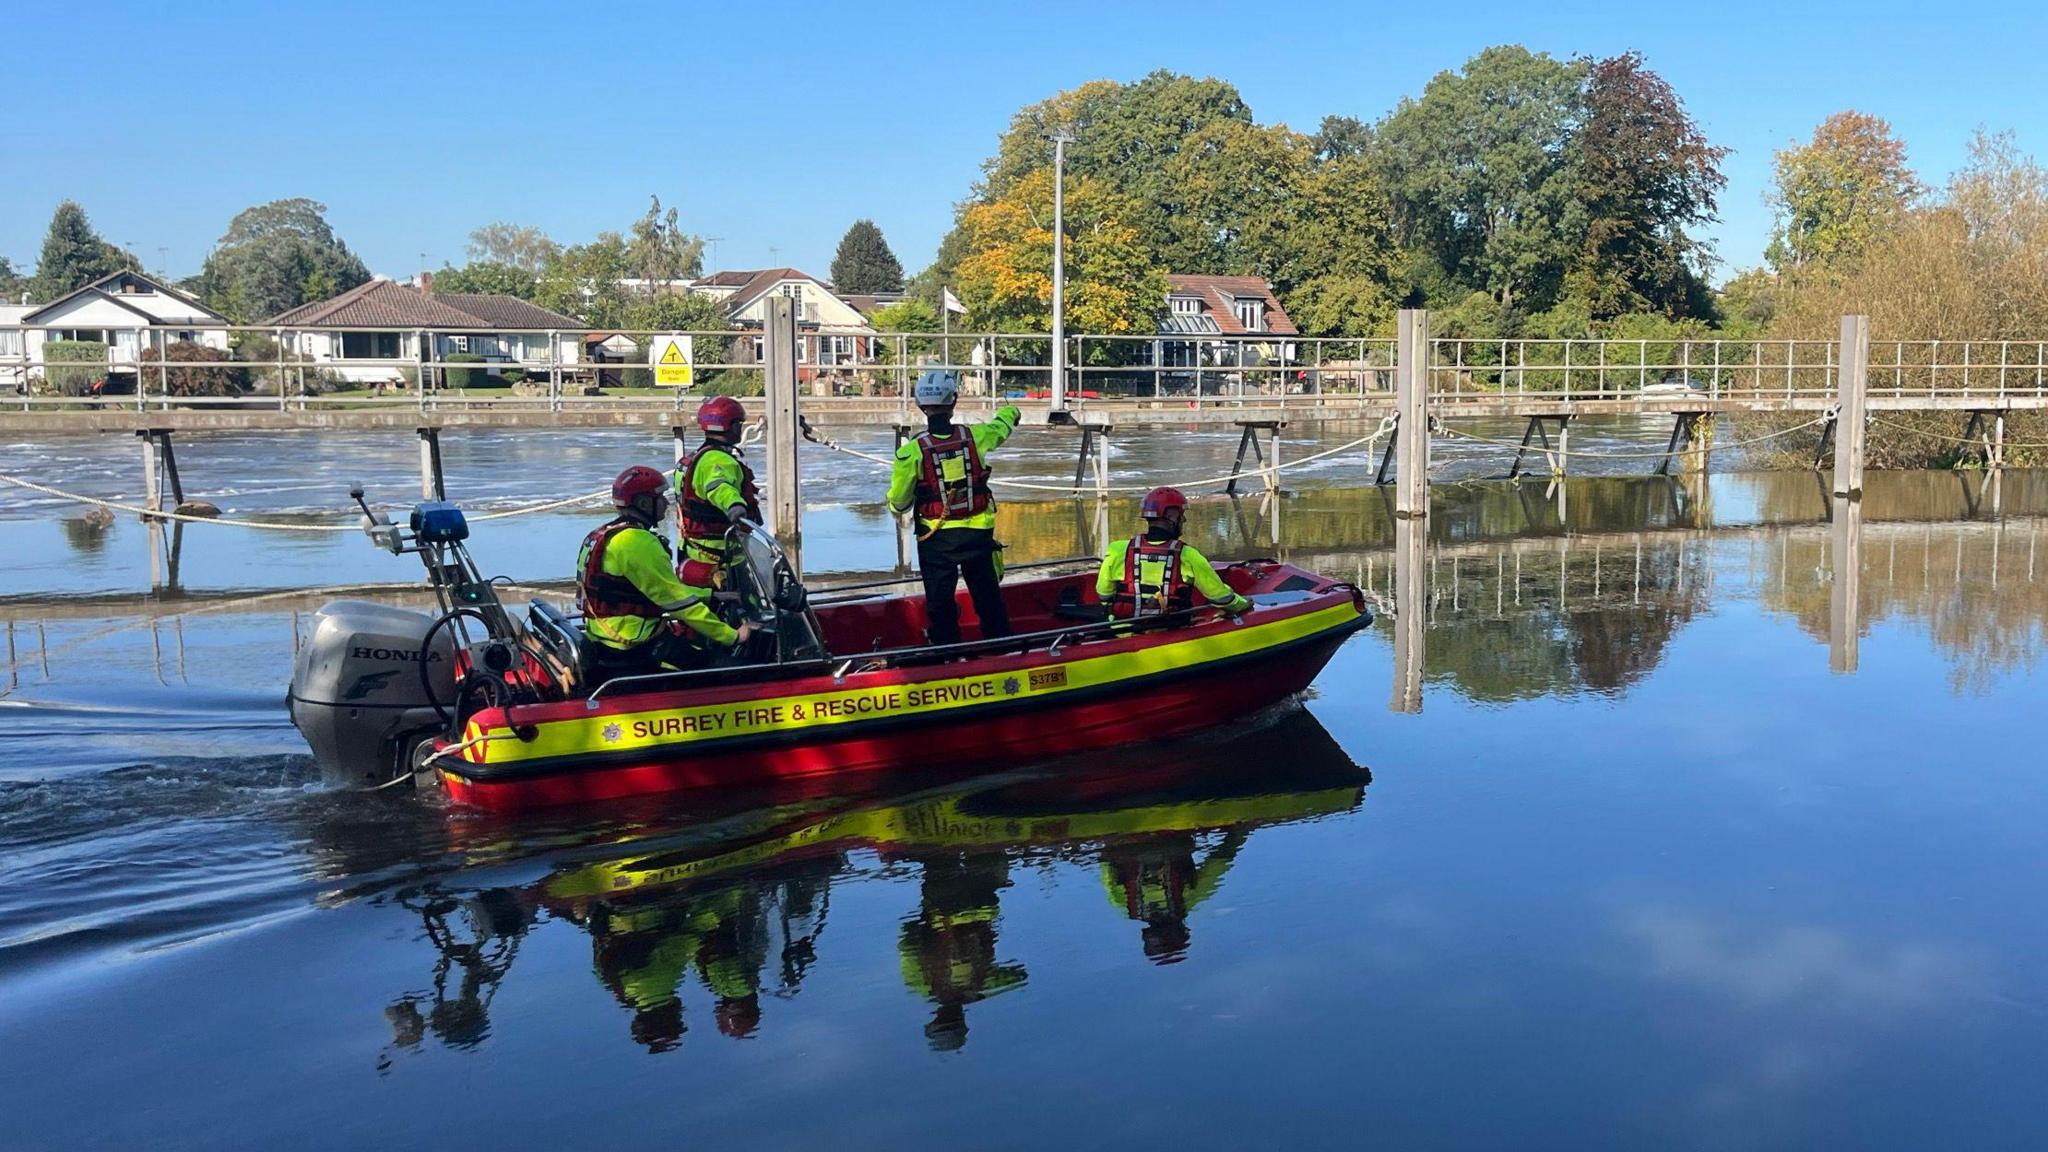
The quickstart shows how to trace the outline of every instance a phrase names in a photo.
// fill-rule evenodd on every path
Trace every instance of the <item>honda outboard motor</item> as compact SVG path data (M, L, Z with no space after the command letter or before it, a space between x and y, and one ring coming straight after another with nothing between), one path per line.
M414 505L407 524L397 525L368 506L360 485L349 492L362 511L365 534L390 553L418 555L440 610L429 614L360 601L334 601L319 612L311 639L299 654L288 698L290 713L330 783L379 786L416 773L421 743L437 736L453 736L468 705L479 699L495 703L534 697L540 681L528 671L541 667L539 656L522 657L524 634L502 606L492 582L483 577L464 545L469 530L461 510L448 502L430 501Z
M445 714L434 706L455 700L455 643L450 629L440 629L431 648L424 643L435 618L427 614L363 601L342 600L326 604L318 613L312 635L298 655L288 698L291 720L308 742L328 782L347 786L380 785L412 770L415 745L447 728Z

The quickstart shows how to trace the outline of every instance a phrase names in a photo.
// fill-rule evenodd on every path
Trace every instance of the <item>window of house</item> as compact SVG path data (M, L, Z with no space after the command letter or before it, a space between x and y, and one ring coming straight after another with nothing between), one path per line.
M399 333L354 332L341 333L341 359L396 359L400 356Z
M25 351L24 334L20 331L0 331L0 357L21 357Z
M1241 325L1247 329L1256 330L1262 328L1263 312L1263 302L1256 298L1237 298L1234 302L1235 315Z
M802 283L791 282L781 285L780 293L800 305L804 296Z
M451 335L448 339L452 351L466 353L471 351L470 338L464 335Z
M754 362L759 363L764 359L764 337L756 335L752 339L752 358Z
M1170 297L1170 311L1177 315L1199 315L1202 310L1200 297L1175 295Z

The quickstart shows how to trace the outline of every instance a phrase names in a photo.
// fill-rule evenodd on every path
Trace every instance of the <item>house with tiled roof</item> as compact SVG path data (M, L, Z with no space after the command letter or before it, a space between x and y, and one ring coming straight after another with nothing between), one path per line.
M722 271L700 278L691 285L690 292L720 300L729 323L737 328L759 330L765 321L769 298L780 296L792 299L799 330L799 378L811 383L823 375L849 373L855 366L874 361L873 328L862 311L836 294L828 283L798 269L784 267L749 271ZM760 355L760 337L741 344L740 358L744 363L750 351L756 361Z
M1169 273L1166 305L1157 327L1162 338L1154 348L1162 367L1196 370L1184 378L1169 376L1162 379L1190 390L1242 386L1249 380L1254 388L1275 382L1270 374L1248 377L1241 369L1293 361L1296 350L1293 340L1300 332L1275 295L1272 285L1260 277ZM1234 370L1205 377L1200 370L1210 368ZM1244 338L1271 336L1271 341Z
M134 374L146 351L162 349L173 342L189 342L224 351L229 347L227 318L188 295L136 270L125 270L109 274L46 303L8 306L0 321L12 327L0 333L0 385L14 385L42 370L42 346L51 341L86 341L106 345L110 375Z
M1299 336L1299 330L1285 312L1270 283L1259 277L1186 274L1168 274L1167 314L1161 332L1211 333L1233 336L1268 333L1288 337Z
M282 330L288 348L344 380L355 383L399 383L424 363L444 363L451 354L480 355L489 375L498 376L511 367L534 373L581 362L587 323L511 296L434 292L431 274L422 274L418 288L379 277L326 300L304 304L265 321L264 326Z

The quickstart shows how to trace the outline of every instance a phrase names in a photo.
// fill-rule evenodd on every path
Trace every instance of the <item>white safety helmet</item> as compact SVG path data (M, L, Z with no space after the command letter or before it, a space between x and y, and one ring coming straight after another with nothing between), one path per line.
M920 373L914 387L914 401L920 407L949 407L956 403L959 392L959 379L956 372L942 370L927 370Z

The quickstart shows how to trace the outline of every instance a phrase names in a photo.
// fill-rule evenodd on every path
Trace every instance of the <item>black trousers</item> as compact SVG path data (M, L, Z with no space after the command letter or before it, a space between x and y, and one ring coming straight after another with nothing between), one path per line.
M693 631L672 621L665 629L633 649L621 651L587 638L583 649L589 673L598 680L611 677L647 674L671 670L688 671L708 666L712 655Z
M959 614L955 595L959 580L964 576L984 639L1011 635L1007 610L1001 595L997 556L999 549L992 529L941 528L919 542L918 557L926 600L927 634L932 644L951 644L961 640Z

